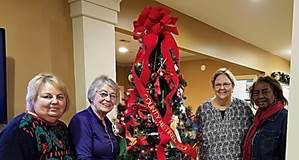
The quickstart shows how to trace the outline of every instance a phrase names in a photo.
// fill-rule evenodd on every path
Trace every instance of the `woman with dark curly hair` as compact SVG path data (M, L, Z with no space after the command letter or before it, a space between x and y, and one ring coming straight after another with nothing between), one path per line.
M244 146L243 159L248 160L254 159L255 160L284 160L285 158L286 143L287 125L287 121L288 111L284 107L288 102L286 98L284 97L282 88L279 82L269 76L265 76L263 77L259 77L256 82L254 82L250 90L250 95L251 103L257 105L257 112L254 118L253 124L249 130L247 134L246 138L244 142Z

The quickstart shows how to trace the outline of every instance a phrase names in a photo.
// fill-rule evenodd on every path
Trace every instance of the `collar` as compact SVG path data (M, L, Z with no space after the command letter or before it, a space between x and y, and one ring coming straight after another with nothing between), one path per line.
M93 119L97 121L99 124L104 126L104 125L101 119L98 118L98 117L91 107L90 105L87 110L88 110L88 111L94 118ZM104 120L107 127L108 125L108 127L112 126L112 124L108 117L106 116L105 115Z

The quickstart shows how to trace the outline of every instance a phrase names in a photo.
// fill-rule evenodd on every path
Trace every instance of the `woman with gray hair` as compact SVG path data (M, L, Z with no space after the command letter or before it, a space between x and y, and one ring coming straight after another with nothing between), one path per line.
M119 148L117 140L112 129L112 124L106 115L113 109L117 102L119 95L119 89L117 84L111 79L104 75L96 78L89 87L87 95L90 106L86 109L80 112L73 116L69 125L69 129L72 141L75 148L76 154L78 160L95 159L103 159L107 160L111 159L115 159L119 152Z
M232 93L235 85L235 78L232 73L228 69L224 68L219 68L213 75L211 81L211 85L214 92L215 96L211 98L199 106L196 113L196 121L197 125L201 128L202 135L200 140L202 144L200 155L201 159L205 160L208 159L234 160L238 160L242 159L242 154L241 149L244 137L245 137L246 133L252 122L253 114L248 104L243 100L236 98L232 97Z
M17 116L11 120L0 134L0 159L19 159L17 160L25 159L75 159L74 152L71 148L70 140L69 139L67 126L61 121L59 119L65 112L68 108L69 104L69 100L66 87L62 81L52 74L43 73L45 74L38 74L28 83L26 99L26 112Z

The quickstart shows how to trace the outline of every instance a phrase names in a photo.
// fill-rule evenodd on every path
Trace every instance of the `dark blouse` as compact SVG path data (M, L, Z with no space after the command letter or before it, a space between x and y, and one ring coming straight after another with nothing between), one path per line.
M59 121L55 125L51 125L40 119L28 113L23 113L12 119L9 123L3 130L0 134L0 159L11 160L49 160L47 159L56 160L70 160L75 159L73 150L71 150L67 127L63 122Z
M72 142L74 146L76 151L76 155L78 160L90 160L88 159L97 160L108 160L115 159L119 151L118 141L114 135L112 128L112 124L106 116L105 119L106 128L100 119L96 115L93 111L91 107L90 107L76 114L72 119L69 125L69 131L71 136Z

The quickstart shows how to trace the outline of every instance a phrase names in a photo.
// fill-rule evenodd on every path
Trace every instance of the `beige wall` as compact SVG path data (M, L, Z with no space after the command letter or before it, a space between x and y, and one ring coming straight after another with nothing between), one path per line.
M290 69L290 62L286 60L274 55L252 45L238 39L230 35L216 29L206 24L187 16L175 11L174 10L171 14L178 17L177 25L180 35L175 37L179 46L179 47L220 59L223 59L230 62L266 72L268 74L274 71L281 71L289 73ZM121 0L121 11L119 14L119 22L117 26L122 29L132 31L133 29L132 22L137 19L139 14L145 6L152 5L160 5L160 4L151 0ZM271 64L265 62L264 60L271 61Z
M130 85L128 80L128 76L130 72L131 68L132 67L128 66L117 65L116 70L116 78L118 85L123 86L125 91L129 88L130 88Z
M26 88L28 81L36 74L40 72L52 72L62 79L68 85L71 101L71 102L75 102L74 97L74 80L73 61L72 38L72 28L71 19L69 13L69 6L67 0L0 0L0 26L6 28L7 40L7 55L8 99L8 114L10 119L15 115L24 112ZM70 116L74 113L75 106L71 104L69 112L64 115L63 120L68 121Z

